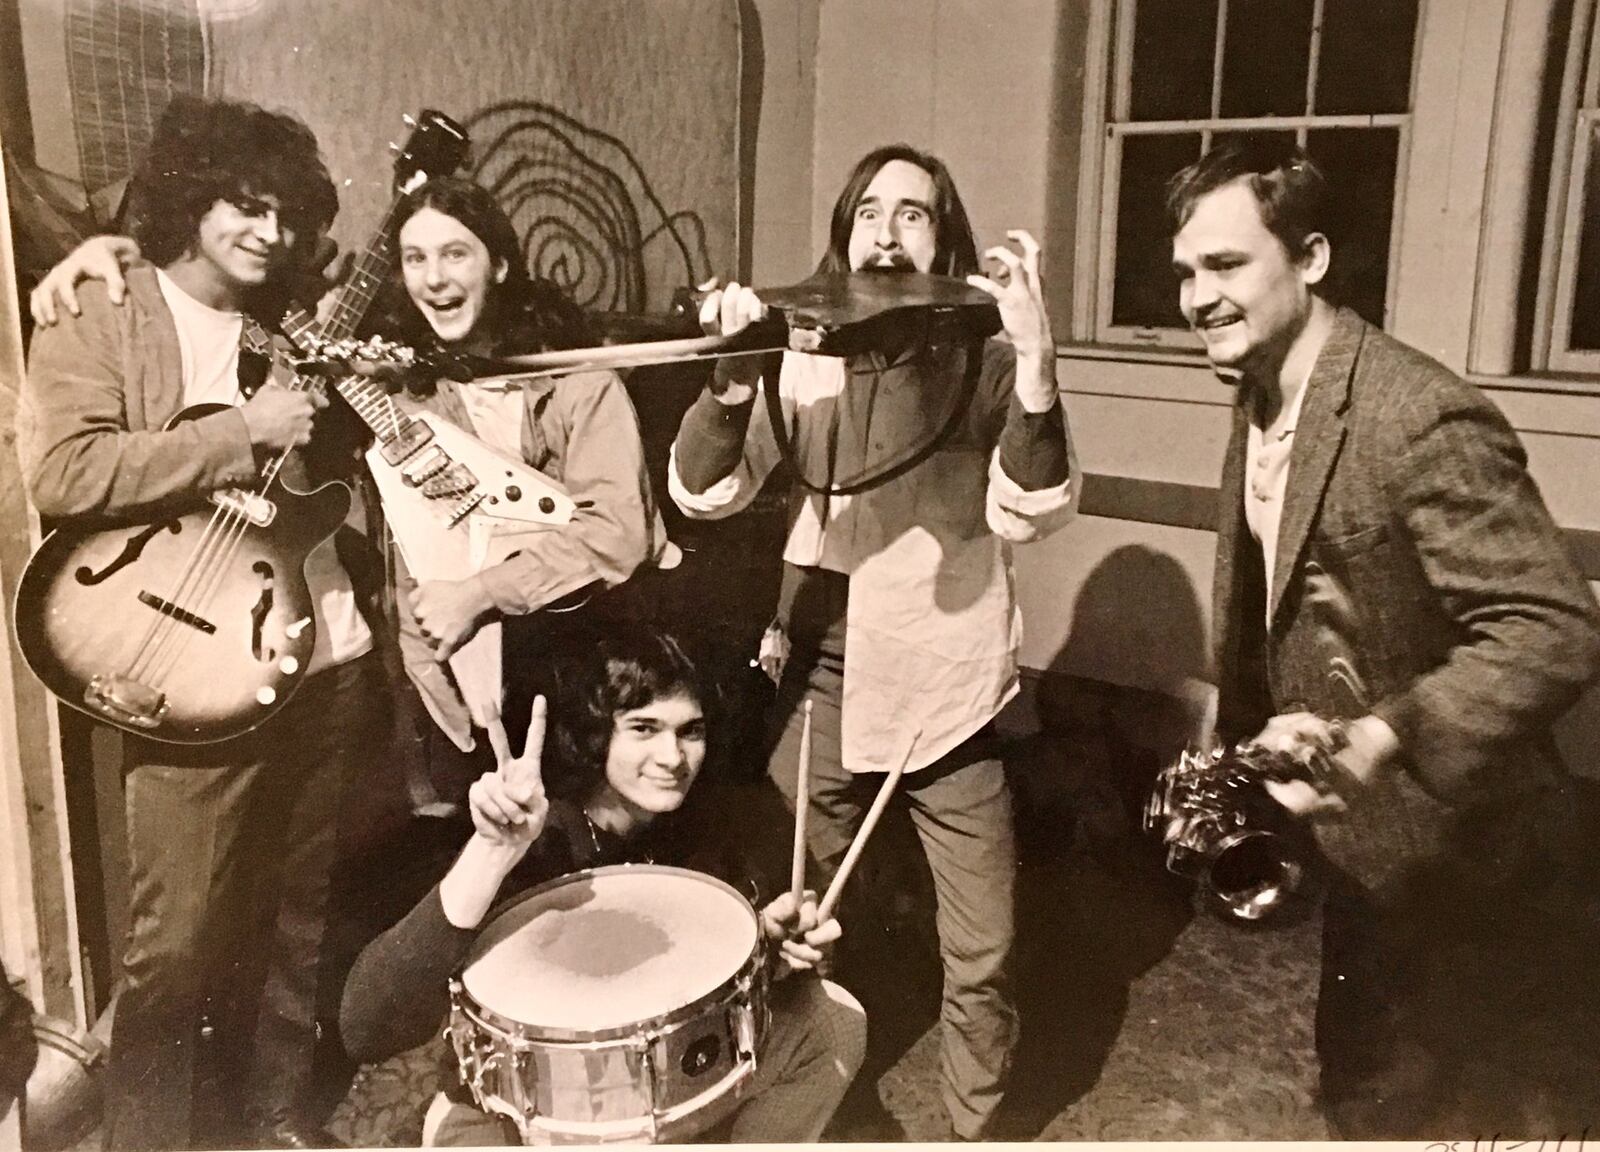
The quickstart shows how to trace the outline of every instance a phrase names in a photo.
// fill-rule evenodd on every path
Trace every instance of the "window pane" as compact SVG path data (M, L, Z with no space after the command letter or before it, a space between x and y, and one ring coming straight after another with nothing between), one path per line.
M1318 77L1313 110L1319 114L1398 113L1409 111L1409 88L1419 0L1325 0Z
M1573 350L1600 350L1600 225L1600 169L1600 123L1591 123L1585 182L1584 201L1568 347Z
M1328 295L1354 309L1371 323L1382 326L1386 301L1390 238L1392 233L1399 136L1397 129L1333 129L1309 132L1307 150L1329 179L1328 235L1333 252Z
M1209 118L1218 0L1140 0L1136 7L1130 111L1132 119L1137 121Z
M1305 91L1308 73L1313 0L1230 0L1222 75L1221 114L1224 118L1270 115L1300 115L1306 111Z
M1185 327L1178 306L1178 290L1171 269L1171 239L1164 208L1164 187L1171 174L1200 157L1200 134L1187 134L1124 137L1120 172L1112 324L1120 326L1155 327Z

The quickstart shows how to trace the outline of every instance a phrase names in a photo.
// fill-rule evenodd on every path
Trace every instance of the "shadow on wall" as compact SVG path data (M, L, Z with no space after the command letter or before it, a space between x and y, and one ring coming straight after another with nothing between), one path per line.
M1015 971L1023 1027L1005 1136L1028 1139L1096 1083L1125 1019L1131 983L1165 957L1193 915L1190 885L1166 873L1159 847L1144 835L1139 822L1158 767L1176 754L1209 718L1212 693L1204 682L1206 634L1198 596L1186 571L1172 557L1143 546L1126 546L1106 555L1081 588L1067 640L1038 681L1035 702L1037 730L1012 742L1007 755L1022 861Z
M1207 681L1207 634L1198 593L1185 569L1169 555L1142 545L1127 545L1108 553L1081 585L1065 642L1038 679L1034 700L1038 732L1018 743L1019 817L1029 817L1028 805L1039 809L1044 824L1056 824L1046 810L1067 799L1074 808L1075 837L1119 839L1128 816L1137 817L1157 766L1172 758L1210 725L1215 692ZM1062 740L1071 744L1079 757L1091 751L1090 762L1067 763L1050 752ZM1111 810L1084 809L1086 794L1101 794Z

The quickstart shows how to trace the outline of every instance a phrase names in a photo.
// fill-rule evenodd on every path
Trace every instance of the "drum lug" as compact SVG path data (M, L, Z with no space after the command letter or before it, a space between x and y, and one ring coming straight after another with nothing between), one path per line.
M651 1107L649 1118L651 1143L658 1142L659 1122L665 1108L662 1098L662 1085L670 1082L670 1070L660 1066L665 1059L665 1046L659 1043L662 1033L648 1030L633 1038L631 1043L638 1056L639 1063L646 1080L647 1094Z

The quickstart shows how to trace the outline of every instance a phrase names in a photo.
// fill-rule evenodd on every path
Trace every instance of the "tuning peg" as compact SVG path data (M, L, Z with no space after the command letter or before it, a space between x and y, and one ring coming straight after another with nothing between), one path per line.
M401 146L391 140L387 146L390 151L397 154L402 151Z
M402 117L403 122L409 127L415 128L418 122L409 114L403 114Z

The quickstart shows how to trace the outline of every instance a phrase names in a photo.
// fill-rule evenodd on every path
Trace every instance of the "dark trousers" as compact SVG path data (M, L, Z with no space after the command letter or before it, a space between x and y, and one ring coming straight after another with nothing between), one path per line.
M379 661L370 655L308 678L281 712L255 732L217 745L182 747L129 739L126 752L125 800L131 876L130 921L112 1037L104 1146L119 1149L181 1148L209 1142L195 1127L196 1055L202 1016L209 1017L226 1059L223 1089L239 1089L237 1105L258 1122L270 1123L294 1114L309 1087L320 947L326 922L343 787L350 769L372 752L371 719L381 713Z
M1014 934L1015 843L1010 798L1003 770L987 733L980 733L937 762L901 778L898 801L906 804L933 878L937 905L936 920L944 976L941 1015L942 1094L956 1133L968 1139L983 1135L1001 1100L1019 1030L1007 965ZM779 691L778 716L786 718L770 762L771 776L792 807L796 802L802 699L813 705L808 840L819 891L831 880L884 779L880 773L852 774L841 764L840 727L843 675L840 657L792 660Z
M1339 1137L1366 1140L1432 1139L1505 1133L1577 1134L1600 1104L1594 1073L1600 1005L1593 965L1600 946L1592 831L1581 822L1569 785L1560 785L1462 819L1446 850L1375 891L1341 872L1332 876L1324 909L1321 984L1315 1025L1324 1108Z

